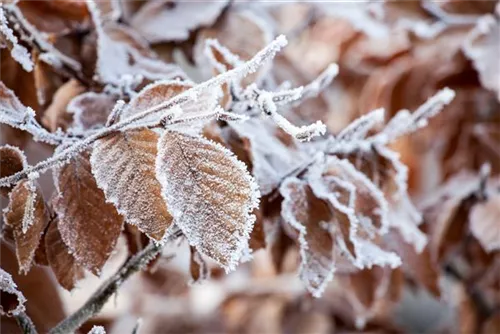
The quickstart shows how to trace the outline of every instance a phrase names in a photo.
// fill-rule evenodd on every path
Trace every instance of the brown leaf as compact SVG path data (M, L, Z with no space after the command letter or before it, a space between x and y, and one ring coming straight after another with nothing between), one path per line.
M57 189L57 195L53 201L54 209L58 215L59 219L58 227L63 240L79 263L98 276L100 271L112 252L122 229L123 220L112 203L107 203L103 191L99 189L92 173L88 153L83 153L73 158L62 167L53 171Z
M301 249L301 277L313 295L320 296L329 281L332 279L335 268L335 259L337 248L336 241L331 233L329 233L325 225L335 219L327 203L315 196L307 183L295 178L288 178L281 186L280 191L284 198L282 205L282 216L284 220L300 233L298 238Z
M21 150L16 147L8 145L3 145L5 146L0 146L0 176L1 178L9 176L14 174L22 170L27 167L27 163L26 158L24 154ZM12 187L0 187L0 191L2 195L7 197Z
M156 240L160 240L172 223L172 218L161 195L161 186L156 178L155 169L155 161L157 153L157 146L158 136L153 130L145 129L116 133L95 142L91 158L92 171L97 181L97 185L104 191L107 201L113 203L124 217L126 222L137 226L140 230Z
M104 126L116 102L116 98L110 95L103 93L87 92L73 98L67 106L67 111L73 114L73 123L75 127L87 130Z
M0 315L6 315L11 316L16 315L25 310L24 302L25 304L26 299L24 296L17 288L17 286L12 279L11 275L6 272L0 268L0 282L1 298L1 302Z
M484 249L488 252L492 252L496 250L500 250L500 194L495 194L488 198L486 202L476 204L471 210L469 216L469 227L472 233L479 241Z
M56 131L58 128L67 129L72 119L72 115L67 112L67 107L70 101L75 97L84 92L85 89L77 80L73 79L67 82L59 88L55 94L52 102L45 112L42 119L42 124L48 128L52 132Z
M120 119L125 119L129 117L140 113L165 101L166 101L192 87L191 84L178 81L171 81L167 82L161 82L153 84L147 86L132 99L126 109L121 114ZM150 117L146 118L150 120Z
M30 1L20 1L18 4L26 19L37 28L42 31L48 33L57 33L62 34L70 32L71 30L81 28L81 27L85 20L88 20L89 14L85 3L68 0L47 1L43 0L35 4Z
M158 143L159 153L157 160L157 177L162 186L162 193L177 224L185 234L191 245L196 247L198 251L211 257L227 270L232 270L248 247L248 242L255 218L251 213L258 203L258 195L257 187L243 163L236 159L235 155L220 145L205 139L177 132L165 132Z
M58 225L59 223L58 218L55 218L50 224L46 233L45 240L45 244L48 261L60 285L64 288L69 291L73 289L77 281L84 277L83 267L78 264L75 258L71 253L71 251L63 241L61 234L60 234Z
M2 79L0 82L0 105L4 108L15 110L21 113L25 110L24 106L28 106L37 111L40 107L38 101L37 94L33 74L25 71L22 68L18 63L11 58L9 52L2 48L1 53L1 67Z
M30 185L29 181L23 180L11 191L9 198L9 205L4 214L5 223L13 229L14 238L16 246L16 254L21 272L27 273L30 269L34 259L36 249L38 248L43 231L48 221L48 212L41 192L37 185Z

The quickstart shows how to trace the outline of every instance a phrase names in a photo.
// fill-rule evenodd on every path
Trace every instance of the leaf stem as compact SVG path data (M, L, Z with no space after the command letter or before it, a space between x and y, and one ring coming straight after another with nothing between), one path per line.
M81 308L67 318L62 321L48 333L51 334L60 334L73 333L87 321L100 312L103 307L110 297L120 288L123 283L135 273L142 269L161 252L165 244L174 240L180 235L180 231L176 230L171 233L160 243L151 241L148 246L132 257L111 277L95 292Z

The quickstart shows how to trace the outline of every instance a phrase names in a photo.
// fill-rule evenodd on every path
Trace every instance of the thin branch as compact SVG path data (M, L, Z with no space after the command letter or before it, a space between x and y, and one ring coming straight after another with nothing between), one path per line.
M180 231L176 230L164 238L161 243L152 242L144 249L132 257L110 278L95 292L83 306L70 316L61 322L48 333L51 334L60 334L73 333L87 321L94 316L99 313L108 300L120 287L125 281L135 273L142 269L161 252L165 244L174 240L180 236Z
M250 60L241 66L221 74L181 93L166 101L152 107L138 114L129 117L109 127L107 127L80 141L76 142L58 154L37 164L12 175L0 179L0 186L6 186L14 184L31 174L42 173L58 164L63 163L72 157L88 148L93 142L109 134L125 129L130 129L145 126L137 123L141 120L151 115L161 112L170 112L173 107L182 105L188 102L196 100L202 91L218 86L233 79L243 77L254 72L266 61L274 57L279 50L286 45L287 41L284 36L279 36L275 40L259 52ZM158 120L157 125L159 125L163 120Z
M30 317L24 312L20 312L14 316L23 334L37 334L37 331Z

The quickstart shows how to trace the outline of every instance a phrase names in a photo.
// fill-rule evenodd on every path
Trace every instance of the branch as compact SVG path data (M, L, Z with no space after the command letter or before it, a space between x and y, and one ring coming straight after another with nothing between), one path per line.
M132 257L111 277L95 292L83 306L70 316L61 322L48 333L51 334L58 334L73 333L87 321L94 316L99 313L108 300L120 287L125 281L135 273L142 269L161 252L165 244L174 240L180 236L180 230L176 230L167 236L159 243L153 241L144 249Z
M95 141L117 131L126 130L145 126L137 123L142 120L151 115L161 112L163 113L168 112L172 114L172 108L183 105L188 102L195 101L202 91L221 85L236 78L240 78L254 72L265 62L273 57L288 42L284 36L279 36L275 40L259 52L251 59L239 67L221 74L181 93L138 114L129 117L117 123L98 131L92 135L82 140L76 142L58 154L37 164L12 175L0 179L0 186L8 186L16 183L31 174L34 175L44 172L58 164L63 163L79 153L85 150ZM160 125L163 120L158 120L155 125Z
M24 312L20 312L14 316L23 334L37 334L37 331L30 317Z

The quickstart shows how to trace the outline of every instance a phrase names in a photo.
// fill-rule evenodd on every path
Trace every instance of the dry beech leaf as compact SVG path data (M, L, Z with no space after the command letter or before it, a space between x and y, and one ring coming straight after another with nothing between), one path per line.
M150 237L159 240L163 237L166 231L172 225L172 218L161 195L161 186L156 178L155 167L155 162L157 151L158 134L148 129L142 129L112 134L95 142L91 158L92 171L99 187L104 191L107 201L113 203L120 213L125 217L125 221L136 226Z
M24 180L17 184L10 194L9 199L9 205L4 213L5 223L13 229L14 238L16 246L16 254L21 272L26 273L29 271L34 260L35 252L39 245L44 230L48 221L48 213L41 191L35 183L30 185L30 181Z
M121 113L120 118L122 120L143 112L160 104L193 87L193 83L185 81L175 80L160 80L145 87L131 100L125 110ZM205 90L199 95L195 101L189 101L182 105L182 116L187 118L213 111L217 106L219 94L219 90L216 88ZM185 130L192 132L200 132L202 127L209 121L207 120L196 121L201 124L197 125L194 121L188 122ZM165 116L161 113L166 110L160 110L141 120L144 122L150 122L159 121ZM182 127L182 125L177 125L177 127Z
M57 194L53 201L54 209L59 218L58 227L63 240L79 263L98 276L101 269L113 251L123 226L123 220L112 203L107 203L103 191L99 189L92 173L88 153L84 152L71 159L69 163L54 171L54 179L56 184Z
M282 216L284 220L300 233L298 238L300 245L301 259L300 274L308 289L315 296L320 296L325 288L327 283L332 279L335 269L336 251L337 245L333 235L328 232L327 224L336 219L332 214L328 205L326 202L316 197L307 183L296 178L288 178L279 189L284 198L282 205Z
M26 298L24 296L17 288L17 286L14 282L11 275L0 268L0 288L2 297L1 302L0 315L6 315L11 316L16 315L25 310L24 302L26 302Z
M157 177L162 186L162 193L177 224L185 234L190 244L202 253L207 255L215 260L228 271L233 269L240 259L243 252L247 251L249 238L255 221L252 211L257 207L259 194L255 182L248 172L245 165L236 158L233 153L220 145L205 139L177 132L164 132L158 144L158 155L156 163L156 169Z
M19 1L19 7L27 20L37 28L42 31L48 33L64 34L69 32L74 29L83 28L85 21L89 19L89 15L86 4L78 1L69 1L65 0L61 1L44 1L46 0L35 3L28 1Z
M67 112L73 114L73 126L76 128L85 130L102 127L105 125L109 115L113 109L116 102L116 97L103 93L87 92L73 98L67 106Z
M169 1L164 0L149 2L140 9L131 21L131 25L151 43L176 41L178 42L188 39L191 31L203 26L208 26L213 24L229 1L227 0L211 0L200 2L178 1ZM165 22L169 23L167 30L164 26Z
M496 250L500 250L500 194L494 194L485 202L476 204L471 210L469 216L469 226L472 233L478 240L487 252L492 252Z
M95 2L89 2L89 9L96 29L97 37L97 55L96 72L101 81L118 85L122 84L124 80L143 78L149 80L172 79L176 77L185 78L184 74L177 65L166 63L156 57L149 51L145 42L135 31L123 25L112 22L107 22L103 24L101 16Z
M122 120L145 111L148 109L168 100L177 95L192 87L192 85L186 82L176 81L160 81L155 83L154 83L147 86L138 93L130 102L126 108L121 114L120 117ZM146 118L145 121L156 119L155 114Z
M70 80L60 87L54 95L52 102L44 113L42 120L42 124L48 128L52 132L56 131L59 128L66 129L71 122L72 115L67 112L67 107L70 101L75 97L84 92L85 88L75 79Z
M0 146L0 176L1 178L9 176L14 174L22 170L27 167L27 163L26 158L24 154L21 150L16 147L8 145L3 145L5 146ZM1 194L7 197L12 187L0 187Z
M45 245L48 261L60 285L67 290L71 290L75 287L75 283L84 276L83 268L76 261L75 257L71 254L71 250L65 244L59 231L58 223L59 223L56 217L50 224L45 235Z

